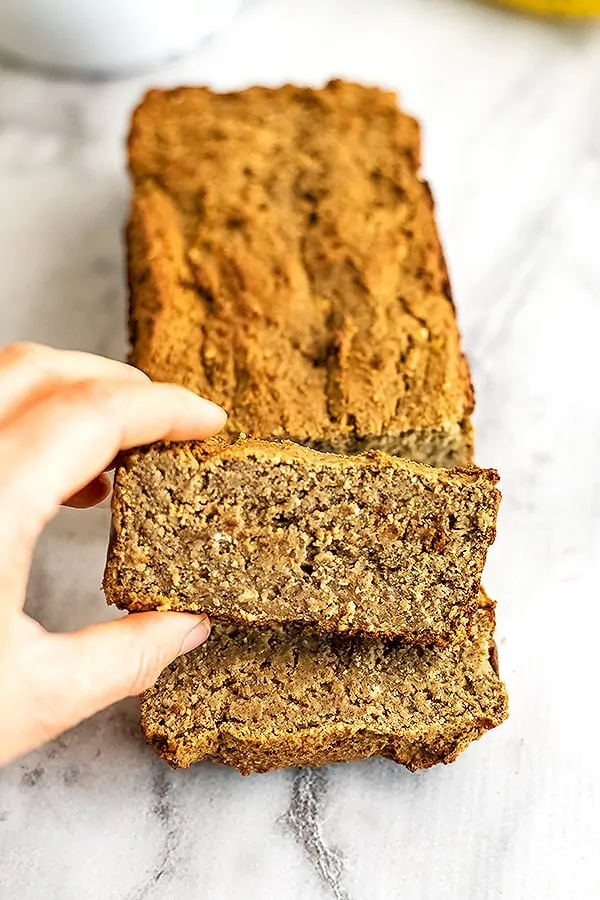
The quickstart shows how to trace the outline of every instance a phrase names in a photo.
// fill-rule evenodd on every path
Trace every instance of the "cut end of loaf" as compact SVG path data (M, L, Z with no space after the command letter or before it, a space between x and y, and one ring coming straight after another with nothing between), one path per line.
M117 471L114 504L115 535L111 541L105 583L108 600L132 611L160 608L207 612L212 618L254 626L279 623L302 624L319 630L401 637L414 643L443 645L464 639L475 613L482 568L494 536L499 496L495 471L468 468L441 471L375 451L347 458L303 448L290 442L272 443L248 440L229 445L222 442L149 448L128 455Z

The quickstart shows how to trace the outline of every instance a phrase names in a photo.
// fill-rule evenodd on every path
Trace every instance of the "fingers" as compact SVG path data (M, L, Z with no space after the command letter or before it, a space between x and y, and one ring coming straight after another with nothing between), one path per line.
M63 502L64 506L81 509L92 507L100 503L110 494L111 488L111 479L105 474L99 475L77 492Z
M64 686L55 702L54 716L57 720L57 733L110 704L126 697L138 694L153 684L162 670L179 655L190 650L204 642L210 633L210 623L207 617L167 612L149 612L128 615L112 622L96 625L69 635L53 635L51 639L56 642L56 666L59 670L58 677Z
M64 635L49 635L34 628L35 624L23 617L31 648L20 656L29 660L29 668L14 681L21 693L14 698L11 713L10 746L0 746L0 757L8 758L28 750L48 740L113 702L138 693L152 685L160 673L174 658L204 642L210 633L210 623L207 617L173 612L150 612L129 615L117 620Z
M0 501L4 507L15 511L10 530L14 540L35 539L58 505L81 490L110 463L118 451L159 440L203 439L217 433L225 424L226 414L220 407L178 386L131 380L117 381L94 380L66 383L53 387L49 393L40 397L0 433L0 471L7 474L0 488Z
M117 361L92 354L73 351L63 351L33 343L18 343L0 349L0 423L9 418L45 384L86 379L105 378L116 380L134 380L141 383L146 383L150 380L144 373L134 367Z

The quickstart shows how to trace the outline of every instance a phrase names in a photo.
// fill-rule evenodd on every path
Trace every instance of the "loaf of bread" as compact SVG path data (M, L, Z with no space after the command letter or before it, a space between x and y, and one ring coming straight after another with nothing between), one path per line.
M375 88L334 81L321 90L286 86L276 89L256 87L237 93L219 94L203 87L150 92L135 113L128 143L133 196L128 235L132 361L154 379L178 382L221 404L230 414L227 434L247 433L259 438L288 438L322 450L349 453L375 448L438 466L461 466L472 462L471 414L473 397L467 365L463 356L428 185L420 178L419 130L416 121L397 109L395 95Z
M377 451L347 457L319 452L293 443L243 440L233 444L217 441L178 445L156 445L127 455L116 473L113 534L105 579L107 600L132 611L161 608L206 612L215 619L246 625L297 624L328 631L362 632L440 646L465 639L477 608L480 581L487 550L494 538L499 495L495 471L475 468L436 469Z
M130 609L205 609L222 619L205 645L172 663L142 697L142 725L148 740L172 766L213 759L247 772L383 755L414 769L453 760L468 744L507 718L507 696L496 667L493 604L476 588L488 545L493 538L497 500L495 474L470 468L443 473L375 453L348 459L326 455L382 451L439 467L469 467L472 462L472 391L427 185L420 177L419 126L398 109L393 93L336 81L319 90L289 86L219 94L202 87L150 92L134 114L128 147L134 194L127 233L132 361L154 379L178 382L222 405L230 412L225 439L234 443L151 448L125 455L118 468L114 500L115 526L106 575L108 599ZM324 633L326 628L372 634Z
M214 760L237 768L244 774L288 766L311 765L383 755L414 770L453 761L468 744L507 718L507 696L498 676L492 635L494 623L493 604L483 595L470 640L450 647L430 649L372 638L355 638L339 635L319 636L292 629L240 629L233 626L215 626L207 643L169 666L141 699L141 721L147 739L171 765L184 767L200 760Z

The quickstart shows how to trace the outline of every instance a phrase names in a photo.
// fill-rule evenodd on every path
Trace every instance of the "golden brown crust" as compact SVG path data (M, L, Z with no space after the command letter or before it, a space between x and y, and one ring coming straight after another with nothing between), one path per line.
M133 361L155 379L179 381L230 410L229 433L334 443L347 436L377 445L378 438L426 432L443 443L445 432L458 432L458 444L450 458L457 464L470 462L470 439L461 435L473 406L472 388L463 356L428 187L418 176L420 151L417 122L397 110L394 94L334 81L319 91L287 85L279 89L253 88L234 94L216 94L203 87L150 92L135 114L128 143L134 191L128 237Z
M489 658L490 664L494 672L499 676L499 657L497 645L494 639L490 637L489 650Z

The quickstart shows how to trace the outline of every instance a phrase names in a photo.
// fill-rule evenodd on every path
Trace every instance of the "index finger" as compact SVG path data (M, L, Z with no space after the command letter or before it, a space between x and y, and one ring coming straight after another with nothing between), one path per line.
M4 474L0 492L0 504L11 509L11 535L27 534L34 539L62 501L78 491L107 466L118 451L159 440L203 439L218 433L224 426L227 416L219 406L179 386L152 382L91 380L53 386L47 395L39 397L3 431L0 441L0 470Z
M76 351L62 351L46 346L33 343L19 343L0 348L0 420L5 420L28 402L36 392L52 382L75 381L97 378L116 380L136 380L146 383L149 379L143 372L128 364L93 354Z

